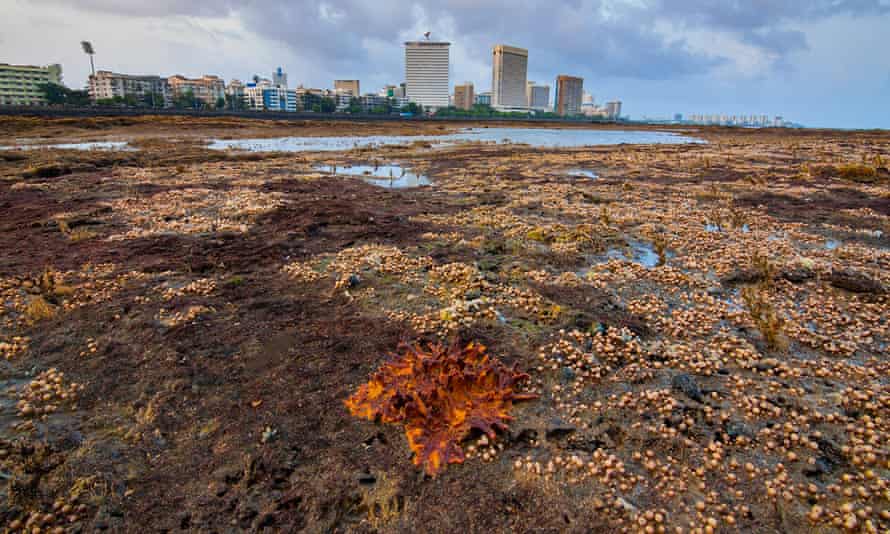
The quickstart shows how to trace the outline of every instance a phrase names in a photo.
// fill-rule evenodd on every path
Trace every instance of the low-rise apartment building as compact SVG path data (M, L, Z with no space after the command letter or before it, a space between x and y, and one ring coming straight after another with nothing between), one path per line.
M95 75L91 75L89 79L89 95L93 102L105 100L132 98L142 102L157 106L171 106L171 94L168 80L155 75L131 75L99 70Z
M180 75L169 76L167 80L174 98L186 95L190 92L196 99L201 101L209 107L214 107L220 98L224 99L226 90L224 81L216 75L205 75L200 78L194 79L190 79Z
M45 83L62 84L62 70L60 65L56 64L47 66L15 65L0 63L0 105L15 105L26 106L47 104L44 94L40 87Z

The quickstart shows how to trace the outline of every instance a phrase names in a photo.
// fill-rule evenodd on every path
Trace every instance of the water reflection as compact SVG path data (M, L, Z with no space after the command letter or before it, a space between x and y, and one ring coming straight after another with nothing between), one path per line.
M398 165L353 165L340 167L334 166L316 166L315 169L336 174L361 177L366 182L376 186L395 189L425 186L431 184L430 180L424 175L415 173Z
M442 146L466 142L477 142L499 144L522 144L538 148L565 148L602 145L633 144L668 144L705 143L701 140L669 132L647 131L569 129L552 128L469 128L453 134L433 136L428 135L412 136L375 136L289 137L262 139L216 139L210 143L209 148L218 150L233 149L261 152L281 151L288 152L315 151L338 151L362 148L398 145L410 145L417 142L424 142Z

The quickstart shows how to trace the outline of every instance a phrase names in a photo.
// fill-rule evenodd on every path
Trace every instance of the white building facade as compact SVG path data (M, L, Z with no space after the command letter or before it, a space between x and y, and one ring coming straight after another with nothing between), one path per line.
M405 42L405 67L406 97L411 101L431 110L448 107L450 98L450 43L446 42L424 41Z

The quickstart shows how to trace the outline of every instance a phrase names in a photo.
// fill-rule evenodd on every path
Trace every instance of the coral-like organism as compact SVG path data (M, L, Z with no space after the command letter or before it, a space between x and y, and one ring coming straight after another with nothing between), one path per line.
M514 401L527 400L537 396L515 392L517 384L528 378L488 355L483 345L471 343L463 347L456 344L446 347L440 344L416 345L402 344L398 353L390 356L368 383L361 386L345 403L353 415L386 423L404 423L409 445L415 454L414 463L431 475L437 475L448 463L461 463L465 457L460 443L474 428L494 439L498 430L505 430L511 418L508 414Z

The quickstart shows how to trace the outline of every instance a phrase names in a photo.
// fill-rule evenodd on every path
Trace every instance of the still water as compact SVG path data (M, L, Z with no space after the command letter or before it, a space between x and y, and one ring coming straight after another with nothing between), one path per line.
M341 167L325 166L315 166L316 170L342 175L361 177L365 182L376 186L393 189L416 187L432 184L426 176L412 172L406 168L396 165L354 165Z
M469 128L456 133L436 136L427 135L415 136L368 136L362 137L350 136L328 137L289 137L262 139L251 139L213 140L208 147L212 149L232 149L262 152L338 151L378 146L409 145L415 142L426 142L441 146L452 145L465 142L478 142L502 144L522 144L540 148L565 148L600 145L635 144L672 144L705 143L702 140L669 132L645 131L524 128Z

